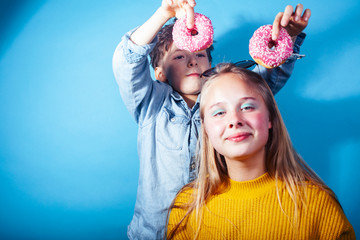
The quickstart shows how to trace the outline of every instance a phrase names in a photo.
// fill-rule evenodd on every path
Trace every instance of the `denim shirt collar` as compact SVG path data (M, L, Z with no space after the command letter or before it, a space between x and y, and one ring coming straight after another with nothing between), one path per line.
M190 108L189 110L189 106L188 108L187 104L181 95L177 92L173 90L170 95L175 101L179 101L183 103L181 104L188 109L192 114L193 116L195 112L199 110L200 98L200 94L199 94L195 103L191 110ZM196 117L196 119L200 119L200 117Z

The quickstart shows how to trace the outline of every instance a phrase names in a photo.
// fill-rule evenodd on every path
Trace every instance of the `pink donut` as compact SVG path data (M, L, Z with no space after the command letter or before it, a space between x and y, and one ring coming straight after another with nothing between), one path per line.
M186 25L186 17L177 20L174 25L172 34L174 43L175 43L176 47L183 50L187 50L193 52L200 51L206 49L212 45L213 41L213 35L214 33L211 21L209 18L204 15L195 12L194 19L194 29L188 29Z
M291 56L293 52L292 45L292 41L290 36L284 28L281 28L279 37L276 42L273 41L271 35L272 29L272 25L264 25L257 29L250 40L249 47L249 52L252 58L259 64L267 68L272 68L280 65L285 62L287 58Z

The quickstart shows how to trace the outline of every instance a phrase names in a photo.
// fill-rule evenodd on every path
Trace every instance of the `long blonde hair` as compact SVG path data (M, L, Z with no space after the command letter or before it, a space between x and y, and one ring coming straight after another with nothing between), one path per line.
M293 146L282 118L272 93L267 84L261 76L252 71L238 67L233 64L227 63L223 63L217 65L214 69L214 75L210 76L206 83L204 84L201 95L205 96L209 87L215 81L220 79L221 74L230 73L234 73L238 75L258 93L262 97L269 112L269 117L272 127L269 131L269 137L265 149L266 154L265 159L266 169L269 175L275 179L279 203L281 205L278 182L279 180L283 182L287 191L294 203L294 220L295 224L297 220L298 209L305 205L305 192L306 184L314 184L327 192L336 199L335 195L317 175L306 163L296 151ZM229 184L229 180L227 167L224 156L218 153L211 144L204 128L204 124L201 125L201 134L200 149L198 157L199 169L198 178L194 181L184 186L180 191L181 192L187 189L194 189L192 201L187 204L179 206L173 202L169 211L173 208L183 208L188 210L183 218L167 236L171 239L181 224L191 212L195 211L196 221L198 225L196 235L199 233L202 219L202 210L208 199L212 196L223 192ZM202 122L204 121L204 110L201 106L205 106L200 99L200 115Z

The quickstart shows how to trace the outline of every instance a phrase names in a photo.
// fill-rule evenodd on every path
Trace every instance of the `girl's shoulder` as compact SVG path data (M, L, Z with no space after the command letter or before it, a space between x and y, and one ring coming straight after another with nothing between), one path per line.
M321 187L314 184L308 184L305 192L306 200L305 215L310 216L309 219L318 219L318 231L322 233L327 236L343 236L347 239L355 239L355 234L353 228L351 224L347 218L343 209L334 192L329 188L326 189Z
M316 211L317 211L321 210L318 208L324 209L328 209L325 211L329 211L329 210L333 211L338 212L343 215L343 211L341 206L335 194L330 188L324 187L319 186L311 183L308 183L306 186L305 194L307 205L311 208L312 208Z
M195 197L194 195L195 189L189 186L187 186L180 190L175 199L175 205L180 205L188 204L193 201Z
M332 199L336 200L336 198L334 192L329 188L325 186L324 187L314 184L315 183L306 182L305 187L306 187L305 194L314 199L318 199L321 198L329 200Z

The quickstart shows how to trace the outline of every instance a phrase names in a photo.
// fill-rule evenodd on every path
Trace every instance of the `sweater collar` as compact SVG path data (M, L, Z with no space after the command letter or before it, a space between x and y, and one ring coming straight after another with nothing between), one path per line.
M262 195L265 194L274 189L275 191L275 179L272 177L267 173L266 173L253 180L239 182L234 180L230 179L229 180L230 185L228 189L224 194L229 195L226 197L243 198L254 198Z

